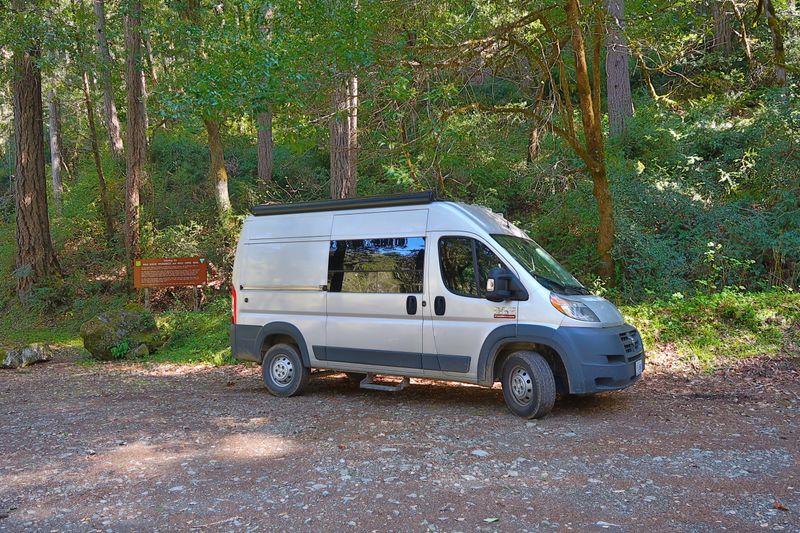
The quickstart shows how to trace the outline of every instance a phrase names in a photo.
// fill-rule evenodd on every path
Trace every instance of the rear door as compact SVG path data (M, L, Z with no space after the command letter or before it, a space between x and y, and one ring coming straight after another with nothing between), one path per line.
M359 365L364 371L389 372L393 369L418 370L421 374L423 348L422 333L423 329L424 267L427 248L425 233L427 222L427 210L409 209L386 212L335 215L329 251L326 334L326 347L314 347L315 355L330 362L330 366Z
M518 301L494 303L485 298L487 274L492 268L499 267L508 268L488 243L473 234L461 232L438 232L429 234L429 269L428 286L430 301L430 313L439 364L444 376L456 379L475 379L477 372L477 364L482 344L491 331L500 326L517 322Z

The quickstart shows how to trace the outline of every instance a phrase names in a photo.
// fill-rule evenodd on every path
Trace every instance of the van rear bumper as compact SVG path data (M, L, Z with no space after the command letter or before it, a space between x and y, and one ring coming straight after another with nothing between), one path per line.
M256 349L256 342L261 330L260 326L233 324L230 327L230 340L232 353L233 357L242 360L252 361L260 363L260 355Z
M562 327L555 330L554 335L561 347L561 355L568 373L569 387L571 394L585 394L624 389L632 385L640 379L644 369L645 354L639 332L632 326L625 324L617 327L605 328Z

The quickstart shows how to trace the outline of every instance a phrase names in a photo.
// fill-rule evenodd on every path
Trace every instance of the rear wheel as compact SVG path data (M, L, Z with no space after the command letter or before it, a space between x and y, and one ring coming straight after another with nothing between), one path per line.
M276 344L267 351L262 362L262 375L266 388L275 396L287 397L301 394L309 382L310 370L304 367L298 351L294 346L287 344Z
M555 402L556 392L555 382L552 370L545 359L537 352L521 351L510 355L503 365L502 372L502 385L504 397L507 405L512 412L518 416L529 419L543 417L551 411Z

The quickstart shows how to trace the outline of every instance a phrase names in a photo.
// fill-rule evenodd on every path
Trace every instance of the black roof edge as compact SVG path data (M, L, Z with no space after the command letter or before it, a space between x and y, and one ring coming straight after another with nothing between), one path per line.
M405 193L391 195L306 202L290 204L265 204L254 206L251 213L256 216L264 216L284 214L307 213L316 212L391 207L427 204L436 201L436 195L432 190L423 192Z

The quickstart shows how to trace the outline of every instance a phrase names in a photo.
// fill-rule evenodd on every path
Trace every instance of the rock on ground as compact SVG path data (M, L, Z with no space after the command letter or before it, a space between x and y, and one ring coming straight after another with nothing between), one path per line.
M38 362L45 362L50 360L52 356L50 348L42 344L33 344L20 348L14 348L8 349L0 348L0 358L2 361L0 367L5 368L22 368Z
M102 360L110 360L121 357L120 354L114 354L114 348L126 343L130 349L135 349L138 356L144 353L140 345L145 345L148 354L156 350L160 345L162 340L156 323L151 314L142 309L129 308L110 311L94 317L81 326L80 333L85 348L96 358Z
M128 354L130 358L140 358L148 356L150 354L150 350L146 344L140 344L139 346L132 350Z

